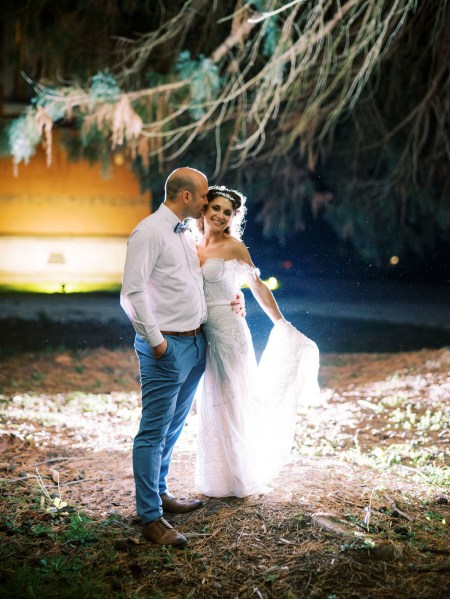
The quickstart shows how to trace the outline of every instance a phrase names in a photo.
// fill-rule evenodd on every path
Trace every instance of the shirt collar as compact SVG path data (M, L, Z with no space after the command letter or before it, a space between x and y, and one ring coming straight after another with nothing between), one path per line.
M161 214L164 219L168 221L172 228L173 229L175 228L178 223L180 223L180 221L177 215L169 208L167 206L165 203L161 203L158 210L161 211Z

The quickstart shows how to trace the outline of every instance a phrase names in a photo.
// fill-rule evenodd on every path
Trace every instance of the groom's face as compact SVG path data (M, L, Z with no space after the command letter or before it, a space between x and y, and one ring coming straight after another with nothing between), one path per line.
M189 218L199 219L203 212L203 208L207 206L208 204L207 196L208 192L208 183L205 177L198 177L195 184L195 192L191 193L191 197L189 205Z

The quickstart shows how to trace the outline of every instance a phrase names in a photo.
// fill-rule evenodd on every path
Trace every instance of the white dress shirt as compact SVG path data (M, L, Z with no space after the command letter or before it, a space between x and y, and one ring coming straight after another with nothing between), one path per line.
M158 210L141 221L132 232L128 241L120 303L130 319L137 334L142 336L152 348L164 341L161 331L172 331L181 332L195 329L205 322L207 313L203 287L203 279L194 241L188 232L176 233L173 228L180 222L178 218L165 204L161 204Z

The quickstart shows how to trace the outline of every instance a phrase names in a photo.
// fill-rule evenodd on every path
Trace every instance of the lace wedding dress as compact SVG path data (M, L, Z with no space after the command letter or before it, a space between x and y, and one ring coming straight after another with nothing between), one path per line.
M212 258L202 266L208 315L205 330L207 341L206 371L196 399L199 424L198 450L196 468L196 489L204 494L213 497L235 496L240 497L268 491L267 484L273 479L288 460L293 444L298 403L318 395L317 377L319 361L317 345L288 323L280 320L273 328L258 367L249 329L245 319L232 312L230 300L235 298L243 283L255 276L255 269L238 261Z

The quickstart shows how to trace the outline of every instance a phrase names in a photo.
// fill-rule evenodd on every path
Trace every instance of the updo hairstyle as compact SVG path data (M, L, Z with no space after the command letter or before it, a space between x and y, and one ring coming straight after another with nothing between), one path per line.
M247 209L245 205L246 197L241 193L235 190L227 188L226 186L210 186L208 191L207 198L209 203L220 196L231 202L233 207L233 215L231 223L232 224L223 231L241 241L244 225L244 219ZM197 227L202 235L204 232L203 216L197 222Z

